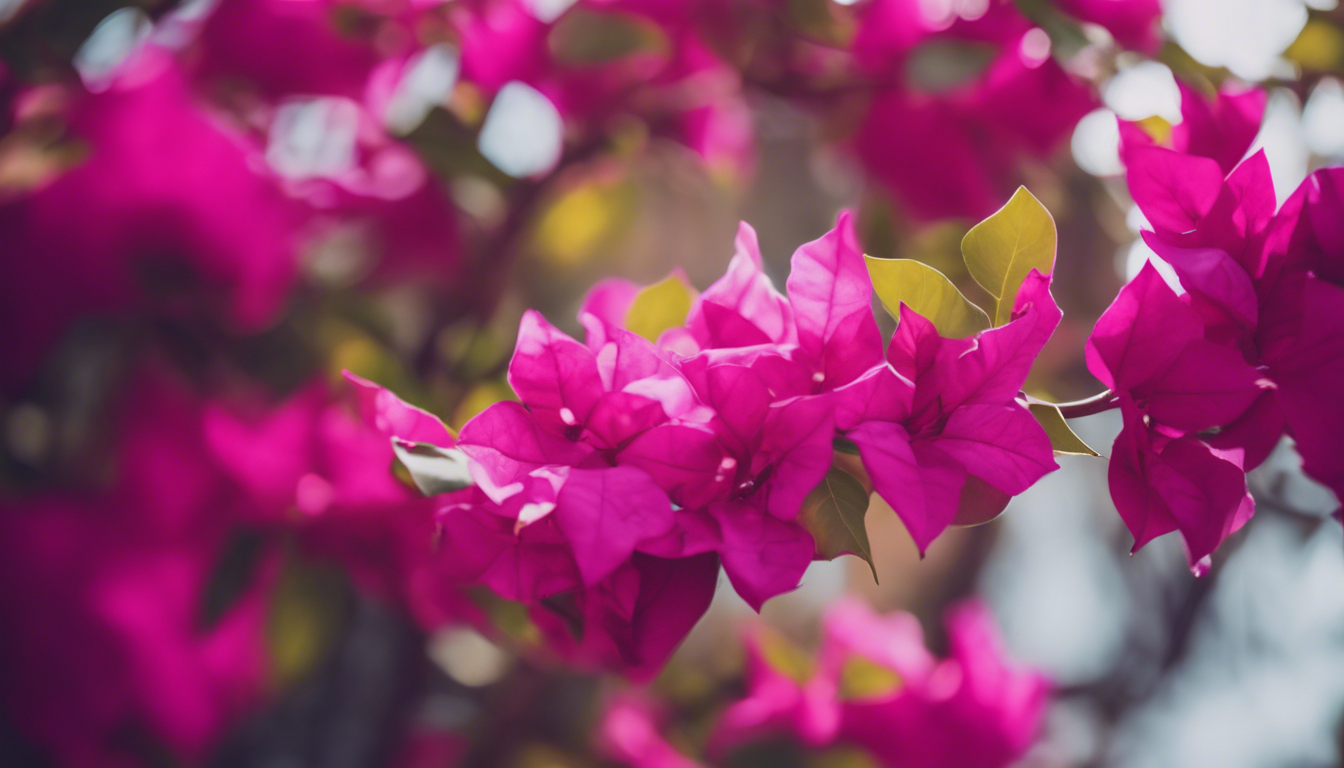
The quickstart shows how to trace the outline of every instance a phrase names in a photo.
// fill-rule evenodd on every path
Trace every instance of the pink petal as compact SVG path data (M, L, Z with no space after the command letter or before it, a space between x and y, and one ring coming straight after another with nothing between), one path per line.
M390 391L374 383L346 371L344 376L354 389L361 416L372 427L387 436L448 447L454 444L453 436L438 418L420 408L407 404Z
M1125 158L1129 188L1135 202L1158 231L1178 234L1192 231L1213 206L1222 188L1223 171L1216 161L1202 157L1184 155L1164 148L1152 146L1127 147Z
M615 467L605 469L573 470L559 493L554 514L555 521L573 549L576 562L585 584L591 585L602 579L629 558L640 542L666 534L676 522L667 496L643 471L630 467Z
M458 445L471 461L472 476L483 491L498 504L523 490L522 480L534 470L545 465L575 466L581 464L593 451L586 445L569 441L541 428L532 414L520 403L506 401L491 406L464 425L459 437Z
M720 553L725 571L739 595L758 612L766 600L776 595L796 589L803 574L815 554L815 545L811 536L799 525L779 520L751 504L740 501L729 501L711 505L709 511L719 523L722 534Z
M637 436L617 457L618 464L634 466L644 471L681 507L697 508L724 497L734 485L737 475L737 465L734 459L727 457L713 434L703 429L666 423Z
M553 327L537 311L529 310L522 318L515 352L509 366L508 379L513 389L539 420L558 433L584 423L603 389L593 352Z
M912 444L904 428L897 424L875 421L864 423L847 434L858 445L864 466L872 480L876 491L890 504L907 528L921 553L955 519L962 487L968 474L961 463L936 447L922 442Z
M851 381L881 359L882 340L872 311L872 287L849 212L842 212L834 229L819 239L801 246L794 254L787 289L794 313L800 346L818 359L827 388L835 388Z
M1131 282L1122 288L1113 304L1103 313L1086 345L1085 353L1088 369L1106 385L1117 391L1126 390L1159 374L1171 366L1189 342L1202 337L1204 329L1194 311L1177 297L1149 262Z
M1034 417L1022 406L1014 403L1006 405L966 405L952 412L940 435L934 442L938 448L961 463L970 474L983 479L1005 493L1015 495L1024 491L1045 475L1057 468L1049 438Z

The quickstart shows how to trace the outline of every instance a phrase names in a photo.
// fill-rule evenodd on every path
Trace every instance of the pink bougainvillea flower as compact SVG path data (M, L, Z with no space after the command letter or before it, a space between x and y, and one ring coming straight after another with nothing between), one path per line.
M1067 13L1082 21L1093 23L1106 28L1120 45L1147 53L1155 53L1161 43L1160 27L1162 8L1160 0L1056 0L1056 4Z
M685 756L669 743L659 731L660 724L654 701L627 691L605 704L597 733L598 748L611 759L631 768L702 768L702 764Z
M260 701L267 687L266 636L267 590L275 575L274 559L266 554L234 599L211 614L204 595L229 547L247 496L211 466L200 429L199 404L172 379L155 372L138 377L118 415L117 479L109 490L43 495L6 502L0 516L0 568L6 583L27 585L4 602L4 703L12 722L24 737L50 751L60 766L142 765L126 732L140 733L146 745L191 763L203 760L228 725Z
M1231 172L1245 156L1260 129L1267 100L1266 91L1256 88L1240 88L1227 84L1209 100L1185 82L1177 80L1181 97L1182 120L1171 128L1168 147L1179 153L1213 159L1225 174ZM1137 124L1121 121L1121 154L1128 166L1128 152L1134 147L1152 145L1154 139Z
M1049 684L1041 675L1009 664L986 607L973 603L955 608L948 617L952 656L940 661L925 649L919 622L908 614L877 615L855 600L846 600L825 613L822 646L812 669L781 669L769 647L782 641L759 634L748 647L749 694L724 711L709 744L717 752L770 737L796 740L809 747L849 746L859 748L881 765L891 768L935 768L948 765L994 768L1010 765L1027 751L1039 732L1048 699Z
M849 144L864 168L895 195L912 216L925 220L953 217L983 218L993 212L1018 181L1015 169L1020 157L1044 158L1068 136L1077 122L1097 101L1086 85L1070 76L1050 56L1048 36L1031 25L1010 3L993 1L982 15L967 20L949 6L950 18L929 15L931 6L909 0L882 0L861 6L853 51L861 73L881 85L871 95L870 104ZM921 90L908 82L921 44L942 44L993 45L997 54L981 74L943 91ZM919 151L891 152L895 146L918 147Z
M254 170L255 150L197 108L180 74L172 68L160 71L142 84L75 96L68 117L72 134L88 144L88 159L45 187L0 207L0 225L6 233L10 270L0 289L0 327L12 344L3 382L7 388L20 387L45 354L77 318L127 313L148 314L184 322L203 315L234 331L254 332L275 321L295 276L298 214L271 177Z
M1012 322L964 340L942 338L929 322L903 305L899 325L886 353L891 369L881 369L849 386L862 393L863 408L841 408L837 425L857 446L876 489L900 516L922 553L977 495L967 484L974 477L997 492L998 512L1010 496L1020 493L1056 467L1048 436L1017 398L1033 361L1059 322L1060 313L1048 291L1049 279L1033 271L1019 291Z
M1244 450L1220 451L1198 438L1200 432L1236 422L1269 386L1260 373L1245 362L1238 350L1207 341L1199 313L1164 282L1153 266L1147 264L1100 319L1086 349L1089 369L1119 396L1125 424L1113 452L1110 467L1111 496L1135 539L1136 550L1157 536L1179 529L1194 567L1250 516L1253 507L1244 482ZM1267 435L1242 437L1248 444L1274 444L1282 428L1270 424Z

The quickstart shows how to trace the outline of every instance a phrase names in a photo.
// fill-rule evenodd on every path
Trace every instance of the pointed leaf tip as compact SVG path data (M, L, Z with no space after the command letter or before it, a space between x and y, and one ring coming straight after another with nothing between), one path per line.
M1055 455L1079 455L1097 457L1101 456L1073 432L1059 408L1050 403L1031 403L1028 408L1048 435Z
M898 320L902 303L933 323L939 334L947 338L966 338L990 326L989 319L985 312L968 300L947 277L937 270L921 262L907 259L880 259L865 255L865 259L875 292L888 312Z
M1035 269L1046 275L1052 274L1056 253L1057 235L1054 221L1048 210L1024 187L1019 187L1007 203L988 218L971 228L962 240L962 252L970 274L980 286L994 298L993 325L1000 326L1010 321L1017 293L1028 274Z
M869 503L869 495L861 482L846 472L833 467L805 499L799 520L815 540L818 554L829 559L845 554L853 554L867 562L876 582L878 578L865 525L865 518Z

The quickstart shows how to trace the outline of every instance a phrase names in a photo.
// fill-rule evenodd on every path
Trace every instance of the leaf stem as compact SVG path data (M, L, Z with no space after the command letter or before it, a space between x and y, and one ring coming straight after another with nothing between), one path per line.
M1028 397L1029 402L1041 403L1057 407L1066 419L1071 419L1083 417L1111 410L1119 406L1119 397L1112 391L1108 389L1094 396L1079 400L1063 403L1052 403L1034 398Z

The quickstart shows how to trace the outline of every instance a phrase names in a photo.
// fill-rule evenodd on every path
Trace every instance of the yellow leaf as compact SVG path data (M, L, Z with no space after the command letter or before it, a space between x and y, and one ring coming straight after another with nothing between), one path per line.
M1151 116L1137 121L1137 125L1151 137L1155 143L1165 146L1169 145L1173 125L1161 116Z
M862 657L855 656L846 660L841 670L839 695L844 699L874 699L889 698L899 689L902 683L900 675L892 669Z
M546 207L538 220L534 234L534 247L547 263L558 269L575 269L596 257L628 223L635 208L636 191L628 184L621 181L589 180L564 191Z
M815 673L815 666L811 658L802 650L777 631L767 629L762 631L758 641L763 660L774 670L799 683L805 683Z
M1010 200L998 211L972 228L962 240L962 252L969 271L975 281L995 299L992 325L1001 326L1010 320L1017 292L1032 268L1046 275L1052 272L1055 258L1057 237L1053 218L1041 203L1024 187L1019 187Z
M1306 24L1297 38L1284 53L1286 57L1302 66L1304 70L1326 72L1340 69L1344 62L1344 33L1335 26L1323 20L1313 19Z
M906 259L881 259L865 256L875 291L889 313L899 320L899 306L903 303L934 324L941 335L948 338L965 338L989 326L989 321L984 311L970 302L941 272L920 262Z
M696 294L681 274L674 272L661 281L645 287L637 293L626 315L624 324L627 329L655 343L659 335L667 329L684 325Z
M1082 455L1095 457L1100 455L1073 432L1058 407L1047 403L1032 403L1028 406L1032 414L1046 431L1055 453L1063 455Z

